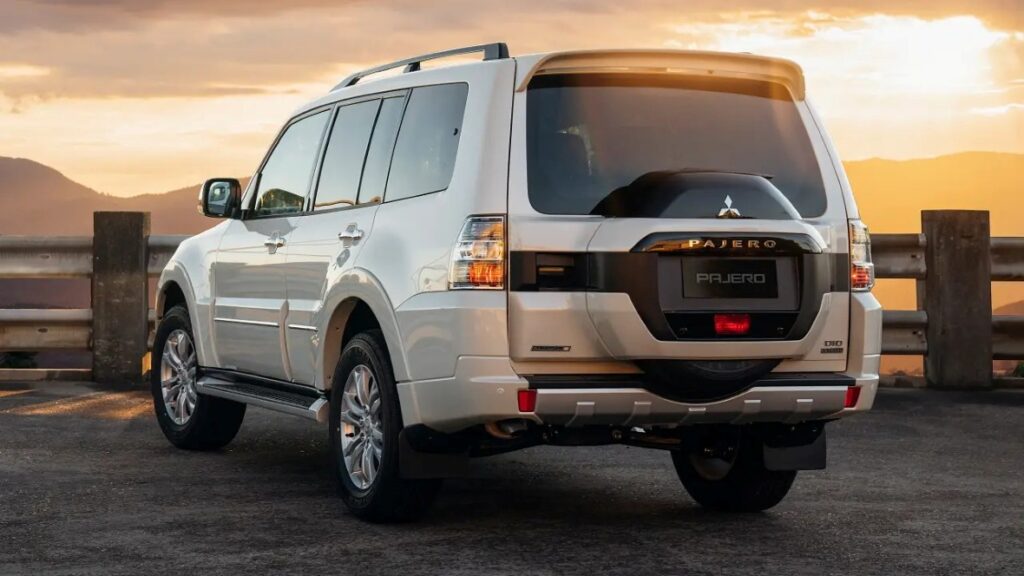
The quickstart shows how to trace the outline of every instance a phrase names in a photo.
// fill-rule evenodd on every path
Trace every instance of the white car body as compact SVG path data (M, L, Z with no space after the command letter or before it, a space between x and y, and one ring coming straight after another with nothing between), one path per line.
M452 251L468 216L497 214L507 219L506 255L519 252L600 253L627 252L650 234L692 232L751 236L794 233L811 239L820 253L845 257L850 253L850 221L860 218L841 162L805 95L800 69L787 61L745 55L676 51L592 51L519 56L421 70L339 88L297 110L295 118L365 97L439 84L464 83L469 86L453 175L446 190L403 199L265 219L229 219L182 243L160 278L157 309L162 315L172 303L186 304L196 339L199 367L254 375L329 395L348 322L368 309L383 333L398 389L404 426L422 425L443 433L455 433L472 426L514 420L561 426L677 427L703 423L786 422L832 419L871 409L878 381L881 337L881 306L869 291L834 290L823 293L806 333L801 338L758 341L660 340L648 329L627 293L608 291L516 291L506 283L501 290L449 289ZM601 216L543 214L532 207L527 194L527 98L530 79L543 74L581 74L605 70L750 79L781 84L791 94L811 143L828 200L824 214L796 221L725 219L609 218ZM847 381L806 386L799 383L750 387L728 397L702 402L672 399L630 382L627 376L642 374L635 360L778 360L772 375L842 375ZM551 386L552 375L622 376L621 386ZM548 385L537 388L535 411L521 412L516 393L547 377ZM849 406L848 388L859 388L859 397ZM244 196L251 202L259 171ZM312 416L325 419L321 402Z

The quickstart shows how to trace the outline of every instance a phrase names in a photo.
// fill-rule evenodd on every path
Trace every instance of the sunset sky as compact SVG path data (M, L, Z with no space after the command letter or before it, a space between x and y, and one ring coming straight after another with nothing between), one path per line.
M124 195L164 191L196 183L209 176L250 174L281 123L302 102L324 92L349 71L423 52L487 41L505 40L514 54L573 48L662 47L742 51L793 58L806 69L809 91L845 159L926 157L971 149L1024 153L1024 0L931 1L735 0L731 2L635 0L406 1L272 0L0 0L0 156L26 157L57 168L71 178L103 192Z

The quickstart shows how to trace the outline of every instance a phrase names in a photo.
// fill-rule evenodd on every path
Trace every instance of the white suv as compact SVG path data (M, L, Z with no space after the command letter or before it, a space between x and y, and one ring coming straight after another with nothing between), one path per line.
M440 478L462 472L468 459L538 445L626 444L669 450L684 488L703 506L742 511L771 508L787 494L797 471L825 467L824 423L871 408L878 383L881 309L874 296L869 240L838 157L806 98L802 71L792 62L743 54L654 50L560 52L511 58L504 44L489 44L417 57L357 73L299 111L285 125L243 194L236 179L212 179L201 190L200 209L223 223L182 243L160 278L152 387L159 423L172 444L189 449L217 449L235 437L248 403L329 423L330 445L340 493L354 514L376 520L408 519L422 512L437 492ZM421 70L426 60L482 52L481 60ZM405 72L363 82L366 77L395 67Z

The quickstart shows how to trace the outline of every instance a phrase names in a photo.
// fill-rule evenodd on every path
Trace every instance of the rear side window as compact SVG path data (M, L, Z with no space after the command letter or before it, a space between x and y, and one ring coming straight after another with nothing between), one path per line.
M329 209L356 204L364 161L380 102L378 99L345 106L339 108L332 128L321 170L314 207L315 210Z
M443 190L447 188L451 180L460 138L464 112L468 91L468 84L449 84L416 88L412 90L395 146L385 197L387 202Z
M255 216L262 217L291 214L301 212L309 189L324 129L329 116L328 112L324 111L299 120L290 125L284 132L260 173L254 209Z
M405 97L395 97L386 99L382 102L368 150L358 199L359 203L380 202L383 198L396 137L402 117L405 101Z

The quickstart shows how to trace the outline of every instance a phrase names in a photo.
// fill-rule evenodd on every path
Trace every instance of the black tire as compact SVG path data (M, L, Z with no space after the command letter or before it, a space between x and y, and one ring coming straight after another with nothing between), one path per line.
M774 471L766 469L763 459L763 447L761 441L748 433L739 432L734 446L735 451L729 460L716 458L715 462L727 470L713 475L708 472L710 459L704 459L699 455L683 451L672 452L672 457L677 473L685 489L698 504L709 509L731 512L758 512L769 509L781 502L788 493L796 477L796 471Z
M245 415L246 405L224 399L197 395L194 409L186 422L179 424L174 421L164 400L161 384L161 371L164 360L162 354L167 338L176 331L183 330L195 342L187 309L180 305L174 307L165 314L156 331L151 362L151 388L157 420L166 438L176 447L191 450L215 450L227 445L237 434Z
M347 507L355 515L370 522L399 522L415 520L427 510L434 500L441 485L441 480L405 479L399 476L399 433L403 427L397 390L386 346L380 330L370 330L357 335L345 346L335 370L331 395L330 432L331 464L338 492ZM341 415L345 384L353 370L360 366L368 367L376 381L380 396L380 417L383 440L380 460L376 475L366 488L359 488L350 476L342 451L342 438Z

